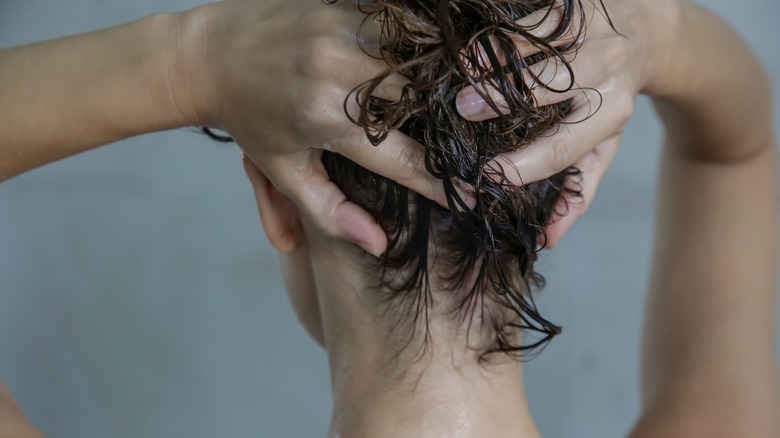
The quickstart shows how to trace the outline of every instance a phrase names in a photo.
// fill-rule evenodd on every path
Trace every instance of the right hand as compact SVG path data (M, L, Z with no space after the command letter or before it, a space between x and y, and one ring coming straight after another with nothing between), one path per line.
M393 132L378 148L371 145L362 129L353 124L345 115L344 102L352 89L386 70L385 62L368 56L359 45L358 39L369 49L376 46L379 35L378 25L370 20L357 32L366 15L359 11L356 0L327 4L320 0L232 0L203 6L188 12L181 43L182 51L178 93L179 107L194 124L222 129L227 132L280 191L293 200L307 218L327 235L355 242L372 254L379 255L386 249L386 234L370 214L350 201L330 180L320 161L323 148L341 154L369 170L396 181L446 206L442 184L425 171L423 146L400 132ZM401 90L401 85L377 91L389 99ZM395 77L396 83L403 84L403 78Z
M499 157L513 172L507 172L507 177L516 184L525 184L547 178L573 165L582 171L582 199L564 199L555 211L566 212L548 226L549 239L545 242L550 248L563 236L577 218L586 212L594 196L601 178L613 161L624 129L633 111L635 99L640 92L652 94L661 91L659 76L668 63L669 45L674 34L677 0L602 0L582 0L582 10L585 29L584 37L578 34L580 23L575 17L573 29L551 44L556 47L563 47L576 42L577 49L562 51L573 72L573 78L563 63L554 58L539 62L529 68L540 80L535 80L530 73L526 75L526 83L532 86L537 106L549 105L573 98L572 110L556 133L540 137L526 147ZM538 10L517 22L539 38L548 37L561 21L560 0L555 8ZM457 102L461 115L470 122L492 119L498 115L468 86L459 94ZM524 58L534 54L539 50L526 40L518 37L517 48ZM497 91L488 90L500 109L502 100ZM540 86L540 82L555 90L569 90L564 92L552 91ZM610 16L604 14L602 5L606 8Z

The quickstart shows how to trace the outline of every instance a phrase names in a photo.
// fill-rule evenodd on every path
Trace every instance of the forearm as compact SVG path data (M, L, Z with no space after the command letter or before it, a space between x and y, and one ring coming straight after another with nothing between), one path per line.
M643 355L643 395L646 417L667 427L678 436L741 436L768 437L780 434L780 384L775 356L775 302L777 255L777 181L769 86L763 68L737 35L726 24L699 8L683 5L681 15L684 39L670 77L668 93L654 100L668 132L660 180L655 256L646 316Z
M657 226L656 251L646 317L643 356L643 397L646 411L660 409L664 415L675 412L681 421L701 433L717 430L727 436L771 437L780 431L777 414L780 409L780 389L775 358L775 280L777 261L777 202L774 148L770 144L751 159L733 164L711 163L690 160L680 153L674 137L670 137L664 154Z
M68 37L0 50L0 108L4 109L0 122L0 181L46 163L130 136L187 125L186 117L180 113L171 92L169 80L173 77L175 32L177 15L156 15L116 27Z

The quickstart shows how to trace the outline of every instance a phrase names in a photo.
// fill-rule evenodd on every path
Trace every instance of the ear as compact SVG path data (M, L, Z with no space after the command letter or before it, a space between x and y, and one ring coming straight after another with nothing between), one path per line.
M253 162L246 155L242 155L244 169L253 188L258 207L260 218L266 234L273 247L280 252L291 252L299 246L303 239L303 230L300 219L300 213L296 205L288 197L281 193Z

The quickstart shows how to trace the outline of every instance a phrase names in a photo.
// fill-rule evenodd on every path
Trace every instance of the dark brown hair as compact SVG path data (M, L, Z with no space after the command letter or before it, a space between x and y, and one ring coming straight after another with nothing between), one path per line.
M541 135L552 135L571 107L571 100L548 106L538 106L531 91L537 86L561 93L575 88L574 74L565 56L574 52L585 31L582 0L361 0L358 5L367 15L366 20L376 20L381 26L380 56L389 64L387 71L357 87L348 98L357 103L359 114L348 114L353 122L362 127L373 144L378 148L391 130L398 129L425 145L427 171L443 183L448 209L335 153L324 151L322 160L332 181L353 201L374 215L388 235L388 250L369 267L377 281L376 290L386 292L385 303L399 318L408 320L409 342L419 326L424 326L427 341L429 310L434 298L431 289L431 242L435 248L436 272L452 299L454 315L471 321L475 311L481 312L480 322L493 333L493 340L482 352L483 359L496 352L525 357L548 343L562 329L540 315L530 292L543 287L544 279L533 267L546 236L546 226L553 222L559 200L579 198L580 171L572 167L544 180L520 186L512 184L504 175L508 171L493 157L522 148ZM488 95L486 86L493 86L504 98L508 114L482 122L469 122L460 117L454 104L457 93L470 84L498 114L498 104ZM528 66L558 58L567 69L571 80L566 90L555 90L535 77L529 85L521 74ZM396 102L373 97L373 91L395 72L410 80ZM544 38L531 33L555 8L560 8L560 24ZM511 36L525 38L539 50L533 56L522 58ZM536 10L548 10L540 22L524 27L515 22ZM458 187L472 190L477 204L471 209L458 193ZM555 48L553 44L567 34L576 42ZM202 128L211 137L222 142L231 140ZM610 20L602 1L598 0L604 14Z
M425 169L443 183L449 208L445 208L402 186L367 170L339 155L325 151L323 161L332 181L352 200L375 216L389 236L388 251L376 261L380 274L377 289L387 291L387 302L402 318L409 318L411 334L422 324L428 340L428 311L434 299L431 289L429 242L436 244L436 272L454 300L454 312L461 318L473 319L473 311L482 311L480 320L492 331L494 340L482 353L503 352L523 356L546 343L562 329L540 315L531 296L531 287L543 288L544 280L533 268L540 247L538 242L547 238L545 227L553 220L554 210L563 194L579 198L579 170L571 168L542 181L520 186L509 183L500 164L493 157L522 147L541 135L550 135L569 110L571 101L540 107L533 102L532 85L523 81L522 70L533 64L558 57L570 71L571 83L567 90L574 87L573 73L563 55L575 49L574 45L556 48L551 45L568 31L580 37L584 29L580 0L533 0L519 1L497 0L376 0L370 4L360 3L369 20L375 20L382 26L381 56L390 66L384 73L357 87L348 99L355 99L360 113L349 116L378 148L391 130L398 129L426 146ZM485 85L493 86L504 97L509 114L488 121L468 122L458 114L454 100L459 91L471 84L497 113L499 107L487 94ZM549 12L555 7L561 8L562 18L557 28L546 37L536 38L529 27L517 26L516 21L532 12L546 8ZM395 72L409 80L397 102L373 97L374 90ZM536 55L524 59L516 49L511 34L525 38L539 49ZM469 209L456 188L467 187L476 195L476 206Z

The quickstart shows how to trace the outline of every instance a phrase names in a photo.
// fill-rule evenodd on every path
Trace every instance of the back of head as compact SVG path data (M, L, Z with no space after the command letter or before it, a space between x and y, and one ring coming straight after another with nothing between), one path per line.
M565 32L582 32L582 23L576 22L579 1L527 0L513 1L437 0L379 0L366 7L369 20L376 20L382 27L382 56L390 66L387 72L358 87L349 98L357 100L359 114L350 116L379 148L390 130L399 129L426 147L426 169L443 183L450 208L445 208L336 154L325 152L322 160L332 180L344 191L348 198L374 215L390 237L387 253L366 267L377 279L376 289L396 316L406 320L412 334L427 321L429 307L436 299L446 302L456 319L470 321L477 315L483 330L488 329L490 344L480 347L482 353L504 352L512 355L526 353L544 344L561 329L540 316L531 295L532 288L543 286L543 278L532 268L546 236L545 227L554 219L555 209L564 195L578 197L579 170L572 168L545 180L517 187L508 181L504 172L514 172L494 157L523 147L541 135L552 135L555 127L568 113L570 101L548 106L535 106L532 89L545 84L525 84L522 73L525 67L555 57L565 62L562 54L574 47L553 48L551 44ZM484 122L468 122L459 116L455 103L456 94L471 84L495 110L499 108L480 84L489 84L503 96L508 115ZM558 28L543 39L514 23L535 10L563 7L563 18ZM373 91L394 72L409 79L398 102L372 97ZM538 54L524 59L517 51L510 35L520 35L538 47ZM477 204L470 208L458 192L473 191Z

